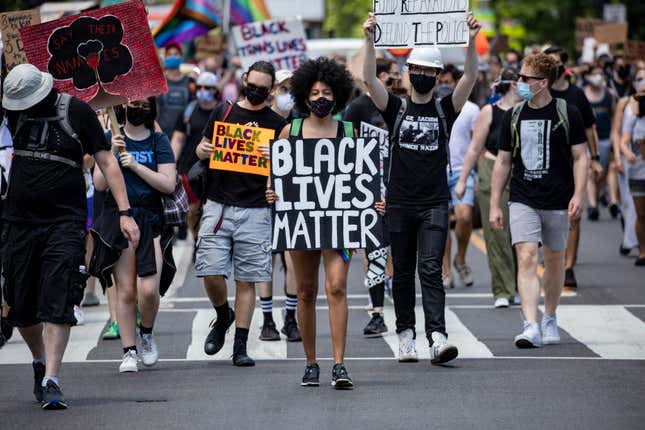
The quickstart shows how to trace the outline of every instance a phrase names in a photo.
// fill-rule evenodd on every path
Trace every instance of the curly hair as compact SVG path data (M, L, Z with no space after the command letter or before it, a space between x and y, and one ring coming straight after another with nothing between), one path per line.
M309 98L309 94L313 85L317 82L321 82L330 86L334 95L335 106L332 113L335 114L343 110L352 94L354 79L345 66L325 57L321 57L314 60L309 60L302 64L294 73L291 79L291 94L294 98L297 110L302 113L308 113L309 109L306 102Z
M524 59L524 64L529 67L539 76L547 79L550 87L555 81L557 77L557 71L558 67L555 60L547 54L541 53L529 56Z

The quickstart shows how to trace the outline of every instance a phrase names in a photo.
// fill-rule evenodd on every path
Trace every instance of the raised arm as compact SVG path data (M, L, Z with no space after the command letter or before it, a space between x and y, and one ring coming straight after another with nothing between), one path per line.
M475 38L481 27L477 20L473 16L472 12L468 12L467 21L469 28L469 45L467 49L466 59L464 67L464 74L457 84L455 89L452 95L452 99L455 112L460 112L465 103L468 99L477 80L478 68L478 58L476 50L476 45Z
M374 44L374 37L376 22L374 14L370 12L363 26L365 37L365 54L363 66L363 79L370 94L372 100L379 111L383 112L386 110L389 97L385 86L376 76L376 58Z
M485 105L478 115L472 137L471 142L465 155L463 164L458 182L455 188L455 193L458 198L462 200L466 187L466 183L468 176L475 165L484 146L489 134L492 121L492 109L491 105Z

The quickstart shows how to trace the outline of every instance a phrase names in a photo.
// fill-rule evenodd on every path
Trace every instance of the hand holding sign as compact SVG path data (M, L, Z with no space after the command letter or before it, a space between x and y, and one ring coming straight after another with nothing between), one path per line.
M481 25L474 16L472 11L467 12L467 22L469 29L469 34L471 41L474 41L481 28Z
M374 42L374 35L376 24L376 19L374 13L370 12L369 11L367 20L364 23L363 28L366 39L369 42Z
M265 155L269 143L274 137L275 131L271 129L238 125L216 121L214 127L209 168L214 169L234 171L245 173L269 176L269 160ZM264 154L259 148L265 147Z

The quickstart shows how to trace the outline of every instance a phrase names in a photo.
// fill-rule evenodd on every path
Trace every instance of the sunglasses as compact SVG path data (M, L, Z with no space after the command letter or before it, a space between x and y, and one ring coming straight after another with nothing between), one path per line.
M197 89L200 90L204 89L211 90L216 90L216 88L215 87L205 86L201 85L203 86L197 86Z
M519 80L525 82L532 79L535 80L542 80L547 78L527 75L519 74Z
M410 65L408 69L410 74L414 74L423 75L427 76L432 77L437 75L437 70L434 68L426 68L415 66Z
M252 83L247 83L248 88L251 90L255 90L265 92L267 93L270 92L271 88L263 86L259 86Z

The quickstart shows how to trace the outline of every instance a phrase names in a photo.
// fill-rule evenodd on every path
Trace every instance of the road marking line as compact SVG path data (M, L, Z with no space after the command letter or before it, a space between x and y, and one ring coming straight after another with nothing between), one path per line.
M576 339L597 354L608 359L645 359L645 323L622 306L607 305L603 306L591 305L580 305L578 306L559 306L557 310L558 325ZM542 305L540 310L544 311Z

